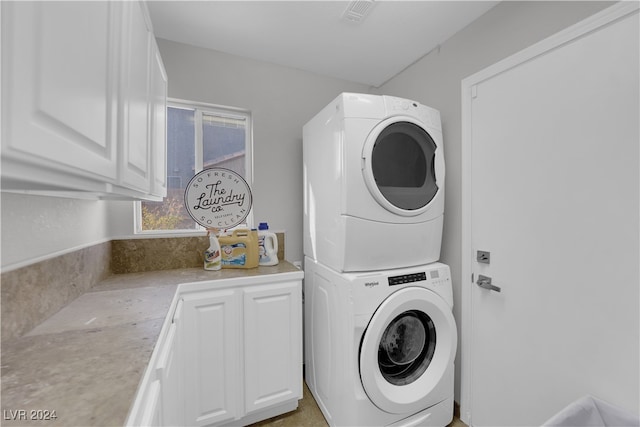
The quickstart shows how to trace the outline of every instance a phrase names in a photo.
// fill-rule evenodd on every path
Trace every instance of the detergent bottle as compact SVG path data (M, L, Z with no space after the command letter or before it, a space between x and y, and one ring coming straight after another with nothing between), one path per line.
M221 248L218 239L216 235L216 230L208 230L209 240L210 247L205 251L204 258L204 270L220 270L222 265L221 264Z
M220 236L222 268L251 268L258 267L259 262L258 241L257 231L246 229L236 229L229 235Z
M268 231L268 223L264 222L259 224L258 233L259 259L259 265L264 266L270 266L277 265L279 261L278 258L278 243L277 236L273 233Z

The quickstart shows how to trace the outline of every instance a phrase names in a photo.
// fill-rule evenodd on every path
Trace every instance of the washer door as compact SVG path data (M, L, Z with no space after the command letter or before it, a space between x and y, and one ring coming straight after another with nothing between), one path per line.
M457 332L451 309L445 301L432 291L418 287L407 287L392 294L376 310L363 335L360 350L360 375L364 389L371 401L381 410L391 413L414 413L440 401L440 396L435 396L442 382L450 379L447 370L451 369L457 345Z
M442 185L444 177L444 162L442 153L433 138L418 121L408 117L393 117L378 124L369 135L365 143L362 154L364 179L369 190L379 204L391 212L405 216L416 216L426 211Z

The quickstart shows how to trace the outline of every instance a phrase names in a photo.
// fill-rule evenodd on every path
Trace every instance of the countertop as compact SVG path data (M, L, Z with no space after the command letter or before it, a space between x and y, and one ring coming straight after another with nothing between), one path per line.
M289 263L282 260L277 266L248 269L225 269L218 271L206 271L201 268L195 268L112 275L72 302L24 336L2 344L2 414L1 425L9 426L123 426L140 382L147 366L178 285L187 283L294 272L301 271Z

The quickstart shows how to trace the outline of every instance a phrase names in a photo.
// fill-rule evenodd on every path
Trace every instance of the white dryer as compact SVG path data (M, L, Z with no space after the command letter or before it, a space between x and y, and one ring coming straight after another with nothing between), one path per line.
M306 257L305 265L305 380L330 426L446 426L453 419L454 361L457 344L457 333L452 311L452 289L449 266L439 263L408 268L366 273L339 273Z
M444 204L444 161L440 115L438 111L410 100L388 96L342 93L303 127L304 191L304 254L338 271L343 272L377 270L425 264L436 261L440 258Z

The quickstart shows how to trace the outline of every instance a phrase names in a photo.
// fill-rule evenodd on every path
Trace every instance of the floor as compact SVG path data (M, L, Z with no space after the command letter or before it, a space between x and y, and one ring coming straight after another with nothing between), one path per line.
M304 384L303 394L303 398L299 403L298 410L253 424L249 427L264 427L268 426L279 427L327 427L328 425L306 384ZM456 417L448 427L468 427Z

